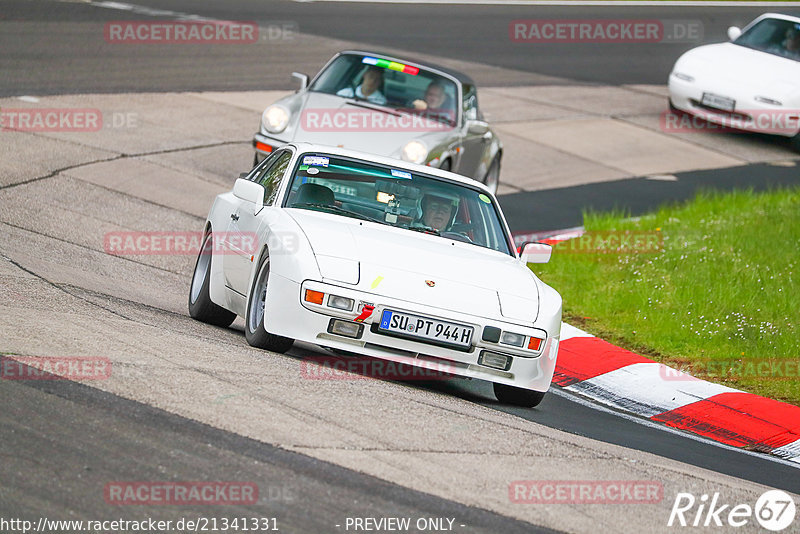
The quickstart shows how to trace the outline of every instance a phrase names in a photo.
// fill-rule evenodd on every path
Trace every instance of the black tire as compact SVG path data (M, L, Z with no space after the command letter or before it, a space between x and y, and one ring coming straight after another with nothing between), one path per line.
M493 383L494 393L497 398L501 403L514 405L529 408L539 405L547 392L540 392L497 383Z
M494 194L496 193L499 184L500 166L500 157L498 154L492 161L483 180L484 185Z
M266 304L266 293L269 276L269 270L270 264L269 255L265 253L260 260L248 297L245 321L245 336L249 345L274 352L283 353L289 350L293 344L293 339L269 333L265 330L264 323Z
M253 167L257 166L260 162L258 155L256 152L254 156Z
M796 152L800 153L800 133L797 133L792 139L791 137L790 144L791 148Z
M671 99L668 99L668 103L669 109L672 113L680 117L686 115L686 112L676 107L673 103Z
M195 319L213 325L227 327L236 319L236 314L221 307L211 301L209 293L211 262L213 251L213 235L210 231L205 237L196 262L189 293L188 305L190 316Z
M441 164L439 168L441 170L447 171L451 171L452 169L452 163L450 159L445 159Z

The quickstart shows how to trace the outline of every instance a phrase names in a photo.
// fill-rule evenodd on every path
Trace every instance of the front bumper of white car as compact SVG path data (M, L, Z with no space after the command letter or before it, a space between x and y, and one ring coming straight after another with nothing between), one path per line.
M800 109L787 109L756 100L753 95L744 95L739 91L723 84L683 79L673 72L669 76L668 87L670 101L674 107L710 123L736 130L792 137L800 133ZM735 102L733 112L703 104L704 93L729 99ZM674 124L667 121L661 128L679 131L690 129L711 131L698 124L684 124L679 121Z
M455 375L480 379L543 392L549 388L555 368L560 332L560 317L549 317L532 327L488 319L473 315L427 307L406 301L378 296L354 289L307 279L301 284L272 272L269 279L265 323L269 332L314 344ZM377 328L383 309L388 309L474 327L470 346L465 348L443 346L381 333ZM484 340L488 331L490 338L500 330L542 339L538 350L510 346L502 343ZM302 298L306 290L352 299L355 304L352 311L337 310L324 304L320 305L307 302ZM346 327L349 323L353 332L349 335L336 334L334 325ZM374 306L372 313L360 321L356 321L362 314L364 304Z

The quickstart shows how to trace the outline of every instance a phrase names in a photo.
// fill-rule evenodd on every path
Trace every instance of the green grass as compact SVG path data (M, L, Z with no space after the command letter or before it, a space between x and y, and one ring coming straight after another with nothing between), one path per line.
M684 205L667 206L639 219L628 219L622 214L585 214L585 229L590 232L658 231L664 245L649 253L574 253L575 244L557 244L549 264L534 267L534 271L563 295L565 320L611 342L706 379L800 406L800 272L800 187L756 194L749 190L729 193L704 192ZM774 367L767 369L764 362L770 362Z

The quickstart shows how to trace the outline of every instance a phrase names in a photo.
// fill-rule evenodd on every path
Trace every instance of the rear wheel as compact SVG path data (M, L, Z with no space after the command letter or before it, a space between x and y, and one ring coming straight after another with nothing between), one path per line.
M247 342L252 346L279 353L283 353L290 349L293 343L293 339L269 333L265 330L265 321L266 299L270 268L269 256L265 254L262 258L252 285L248 300L245 321L245 334Z
M493 385L495 395L501 403L510 404L523 407L534 407L541 403L546 393L495 383Z
M498 155L493 159L485 176L483 182L486 186L493 194L496 193L499 182L500 166L500 156Z
M188 305L190 317L209 324L226 327L230 325L236 318L236 314L225 309L211 301L209 291L211 268L211 261L213 250L213 235L210 231L205 237L197 260L191 284Z

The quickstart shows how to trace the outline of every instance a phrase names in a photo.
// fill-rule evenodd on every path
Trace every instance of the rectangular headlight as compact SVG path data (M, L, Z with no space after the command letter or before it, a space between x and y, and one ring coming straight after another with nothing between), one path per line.
M349 298L333 295L329 295L328 302L327 306L334 308L347 311L352 311L354 304L354 300Z
M501 343L518 347L522 347L524 345L526 336L510 332L503 332L500 341Z
M512 361L512 357L503 354L486 351L482 351L478 359L478 363L485 366L505 371L510 368Z

